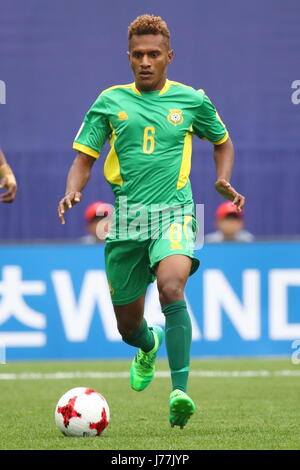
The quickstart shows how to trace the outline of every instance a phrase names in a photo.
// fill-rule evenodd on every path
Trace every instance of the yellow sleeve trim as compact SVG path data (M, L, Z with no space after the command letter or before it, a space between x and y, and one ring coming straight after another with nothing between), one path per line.
M225 135L223 138L216 142L211 142L215 145L219 145L227 141L229 137L229 135L227 131Z
M77 142L74 142L73 145L73 149L77 150L84 153L97 159L99 157L100 153L92 149L87 146L81 144Z

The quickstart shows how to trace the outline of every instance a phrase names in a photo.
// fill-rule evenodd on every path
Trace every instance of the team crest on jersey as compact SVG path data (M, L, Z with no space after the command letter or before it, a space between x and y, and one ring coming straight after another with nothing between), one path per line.
M182 115L182 111L177 109L172 109L167 117L168 121L174 125L178 125L182 123L184 119Z
M118 114L118 120L127 120L128 118L128 116L126 112L124 111L119 111Z

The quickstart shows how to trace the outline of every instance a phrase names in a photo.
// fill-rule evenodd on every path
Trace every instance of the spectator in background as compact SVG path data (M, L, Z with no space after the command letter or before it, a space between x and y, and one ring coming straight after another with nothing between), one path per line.
M8 164L5 157L4 153L0 150L0 188L4 188L6 190L0 194L0 201L8 203L8 202L12 202L15 198L17 190L17 186L16 179L13 172L11 168Z
M84 215L86 224L86 228L89 234L81 238L82 243L91 244L99 243L104 242L109 230L110 224L110 219L112 215L113 211L113 206L102 201L98 201L91 204L86 208Z
M219 205L217 209L215 214L217 231L216 231L205 236L205 242L209 243L232 242L251 242L254 240L254 236L249 232L244 229L244 211L238 212L236 206L230 200Z

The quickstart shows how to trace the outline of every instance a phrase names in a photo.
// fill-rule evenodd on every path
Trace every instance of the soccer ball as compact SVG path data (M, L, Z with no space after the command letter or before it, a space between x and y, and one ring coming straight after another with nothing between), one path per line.
M110 417L109 407L104 397L99 393L92 389L84 387L78 387L70 390L63 395L59 400L55 409L55 421L58 428L65 436L81 437L94 436L99 436L107 428Z

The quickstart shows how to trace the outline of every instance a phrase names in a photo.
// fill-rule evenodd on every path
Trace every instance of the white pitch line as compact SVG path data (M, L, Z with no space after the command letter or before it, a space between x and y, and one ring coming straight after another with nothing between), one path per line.
M129 378L129 372L57 372L55 373L0 373L0 380L41 380L78 379L92 378L93 379L112 379ZM278 376L287 377L300 377L300 370L291 370L286 370L271 371L265 370L236 370L232 371L210 370L205 370L191 371L190 376L194 377L217 378L232 378L255 377L274 377ZM157 371L155 375L159 378L169 378L170 375L169 371Z

